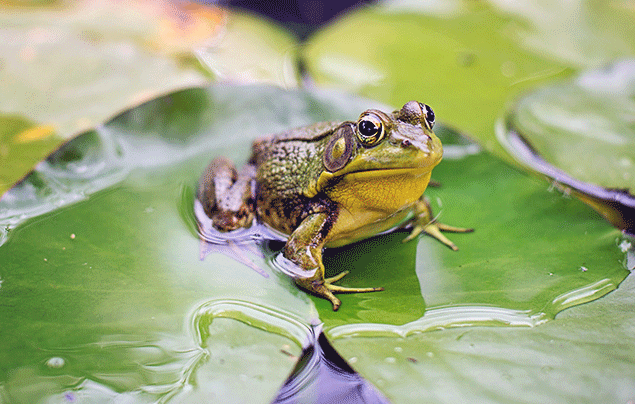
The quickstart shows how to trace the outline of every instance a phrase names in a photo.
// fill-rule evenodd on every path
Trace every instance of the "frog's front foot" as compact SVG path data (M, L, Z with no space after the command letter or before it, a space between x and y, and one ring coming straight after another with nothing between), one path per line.
M456 252L459 248L441 232L467 233L475 230L471 228L463 228L451 226L438 222L433 218L431 208L427 199L424 198L419 200L416 206L413 228L411 232L402 242L407 242L413 239L423 232L433 237Z
M320 279L316 277L306 278L296 278L295 281L297 285L315 295L328 300L332 303L333 309L335 312L339 309L341 302L335 295L335 293L360 293L380 291L385 290L381 287L363 288L351 288L334 285L333 283L338 281L348 274L348 271L344 271L333 277L324 279Z

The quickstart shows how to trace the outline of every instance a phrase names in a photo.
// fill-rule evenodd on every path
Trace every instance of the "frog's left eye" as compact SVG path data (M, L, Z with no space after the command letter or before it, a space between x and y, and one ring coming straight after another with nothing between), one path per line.
M357 124L357 135L362 144L366 146L372 146L381 141L385 134L385 129L382 120L377 116L373 114L369 114L361 117Z
M435 121L435 115L432 109L428 105L420 103L421 109L422 111L425 115L425 122L428 129L430 130L434 127Z

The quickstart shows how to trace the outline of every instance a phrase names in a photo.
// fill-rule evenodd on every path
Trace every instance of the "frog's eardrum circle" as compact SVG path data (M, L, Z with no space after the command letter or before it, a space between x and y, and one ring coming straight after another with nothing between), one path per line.
M323 159L323 164L327 171L331 172L335 172L343 168L349 161L352 155L355 144L354 135L354 125L351 123L346 123L337 128L336 130L330 138L325 149Z

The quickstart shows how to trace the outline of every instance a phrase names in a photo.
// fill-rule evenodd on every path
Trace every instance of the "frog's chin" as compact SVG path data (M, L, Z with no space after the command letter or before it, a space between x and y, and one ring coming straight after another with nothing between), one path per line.
M305 195L309 197L313 197L319 192L334 184L338 184L342 186L346 184L358 184L363 187L375 188L381 183L384 187L389 188L394 185L397 186L403 186L406 184L416 184L418 189L425 182L424 189L430 177L431 172L435 165L425 165L427 166L405 167L392 167L368 168L344 172L342 171L335 173L322 172L316 182L310 184ZM423 193L422 189L419 196Z

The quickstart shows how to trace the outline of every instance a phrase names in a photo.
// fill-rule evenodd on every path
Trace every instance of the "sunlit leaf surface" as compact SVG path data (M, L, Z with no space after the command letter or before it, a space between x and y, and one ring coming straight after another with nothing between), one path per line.
M426 236L404 245L405 232L398 232L328 252L326 263L330 273L349 268L351 272L341 283L346 286L385 286L385 292L343 296L340 312L333 313L328 302L306 295L271 264L276 249L236 250L265 272L267 277L227 255L212 253L201 261L192 207L197 180L210 159L223 154L240 164L247 159L252 138L321 120L355 119L364 108L382 107L375 102L333 93L292 91L260 86L216 86L177 92L137 107L68 143L0 201L0 334L0 397L7 402L98 400L199 402L217 399L226 402L269 402L290 371L312 323L323 321L329 337L359 371L396 403L403 397L390 377L401 377L405 381L433 383L439 375L423 361L435 352L424 340L455 341L468 330L429 332L460 326L491 325L494 335L517 335L520 340L558 321L550 321L559 310L597 298L614 289L628 273L624 266L628 240L580 202L549 191L543 183L519 173L446 128L437 129L446 146L444 160L432 174L443 186L427 191L441 222L476 228L475 233L451 235L461 250L455 253ZM512 375L535 371L494 360L513 344L508 337L499 337L500 349L474 343L471 359L492 373L463 373L460 356L451 356L450 371L445 368L439 401L455 397L442 392L481 383L504 399L506 386L497 386L497 378L508 366ZM390 369L399 358L385 355L404 341L403 356L417 370L404 378ZM555 388L543 394L554 399L568 393ZM562 339L582 339L574 330L565 330ZM558 348L545 348L548 355L559 355ZM525 355L538 348L530 341Z

